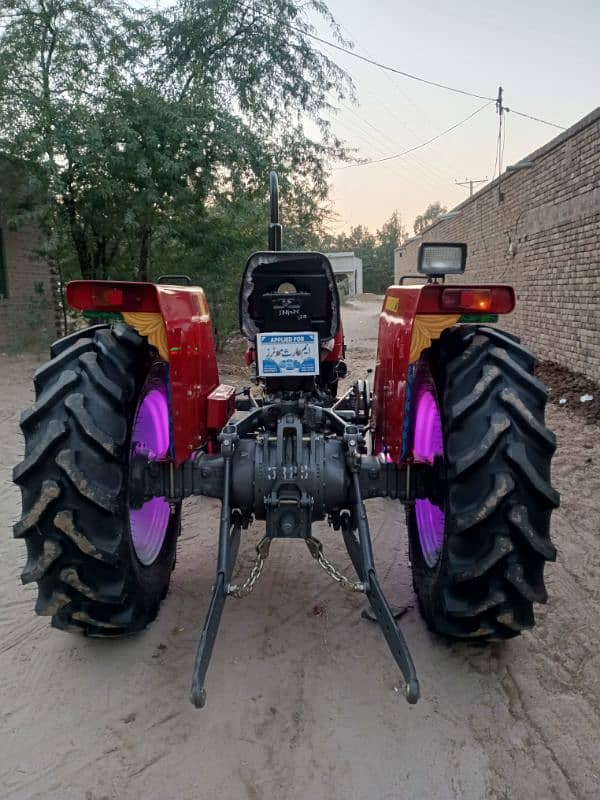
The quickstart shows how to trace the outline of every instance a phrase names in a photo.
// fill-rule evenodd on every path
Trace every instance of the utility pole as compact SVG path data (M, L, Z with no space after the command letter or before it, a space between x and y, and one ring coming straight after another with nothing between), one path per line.
M465 178L465 181L461 182L455 180L455 183L460 186L469 186L469 197L473 197L473 187L475 184L486 183L488 180L487 176L483 179L479 179L477 180Z
M502 174L502 162L504 149L503 126L503 116L506 108L503 104L503 87L499 85L498 94L496 101L496 109L499 121L497 152L496 160L498 167L498 197L500 203L504 198L501 188ZM504 130L504 137L505 135L505 128Z

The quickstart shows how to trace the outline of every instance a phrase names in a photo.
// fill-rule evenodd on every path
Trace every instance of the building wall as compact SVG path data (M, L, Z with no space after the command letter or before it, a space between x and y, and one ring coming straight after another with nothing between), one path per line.
M4 263L4 281L0 288L4 293L0 294L0 351L7 352L40 348L56 337L56 309L54 301L53 286L49 265L35 255L35 251L40 242L39 234L33 229L24 227L13 231L4 223L0 215L0 229L2 233L4 259L0 261L0 266Z
M600 382L600 112L600 108L520 162L534 162L532 167L506 173L454 209L458 214L433 225L421 236L410 240L395 253L395 278L416 272L418 246L423 241L462 241L468 244L467 268L461 279L466 282L501 282L513 284L517 294L517 307L511 316L501 318L502 326L522 337L523 342L541 358L554 361Z
M350 294L362 294L363 290L363 269L362 260L355 256L353 252L334 252L326 254L330 261L335 275L339 275L346 274L348 279Z

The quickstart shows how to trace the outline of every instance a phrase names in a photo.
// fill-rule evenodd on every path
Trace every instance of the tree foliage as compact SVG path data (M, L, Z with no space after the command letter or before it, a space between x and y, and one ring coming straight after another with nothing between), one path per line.
M0 203L13 219L34 214L48 234L48 254L66 276L150 278L166 271L188 271L203 282L217 310L232 299L244 257L266 240L266 184L270 168L280 173L290 244L307 245L322 238L329 163L346 156L343 144L333 136L326 118L332 99L352 95L351 81L339 67L311 44L312 19L324 19L339 39L339 32L324 2L288 0L178 0L167 9L133 8L118 0L3 0L0 11L0 152L13 164L26 165L27 182L38 202L25 205L7 182L0 187ZM307 120L318 135L307 134Z
M425 229L429 227L443 214L447 213L447 208L438 201L434 203L430 204L422 215L418 215L415 219L413 227L414 233L418 235L422 233Z

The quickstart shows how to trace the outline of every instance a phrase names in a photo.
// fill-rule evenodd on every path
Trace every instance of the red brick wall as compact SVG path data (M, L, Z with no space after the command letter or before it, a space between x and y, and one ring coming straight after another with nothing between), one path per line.
M457 207L458 215L435 224L421 236L410 240L396 253L395 264L396 281L403 274L415 274L418 248L422 241L462 241L468 244L467 268L463 280L470 282L505 282L514 285L518 300L516 312L500 321L501 326L519 335L525 345L542 358L555 361L600 383L600 112L600 107L574 126L522 161L534 161L533 167L504 175Z
M56 337L55 312L51 275L49 265L35 255L35 251L40 243L39 234L32 228L9 229L0 216L0 226L3 233L6 295L0 298L0 352L12 352L24 349L38 349Z

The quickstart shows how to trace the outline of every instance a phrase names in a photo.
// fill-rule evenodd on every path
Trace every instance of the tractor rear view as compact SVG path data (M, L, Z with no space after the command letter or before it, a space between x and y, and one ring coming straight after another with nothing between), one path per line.
M338 382L347 372L339 299L331 264L321 253L281 251L277 177L271 174L270 250L250 256L240 286L240 322L253 389L220 384L208 305L202 289L168 277L156 283L76 280L66 288L71 307L119 316L119 321L82 329L52 345L51 360L35 373L36 402L21 417L26 453L13 475L22 492L23 512L14 534L26 541L28 558L21 580L38 584L37 614L49 615L55 628L100 637L122 636L141 630L155 618L170 583L184 498L202 495L221 499L216 576L193 672L191 701L204 706L206 676L225 601L248 595L257 584L275 539L303 538L314 561L346 590L364 593L402 675L408 702L417 702L420 689L410 652L377 576L365 500L386 496L405 504L414 587L428 627L447 637L481 641L509 638L534 625L533 603L546 601L543 566L557 555L549 537L550 515L560 499L550 483L550 463L556 442L544 423L546 391L533 374L534 358L515 338L487 324L515 307L514 291L506 285L445 285L444 275L464 272L467 247L455 244L422 244L419 259L420 285L389 287L380 316L377 361L373 389L362 379L338 397ZM327 559L327 545L313 536L313 523L324 520L344 541L357 578L350 578ZM237 584L231 583L241 536L255 521L264 529L250 573Z

